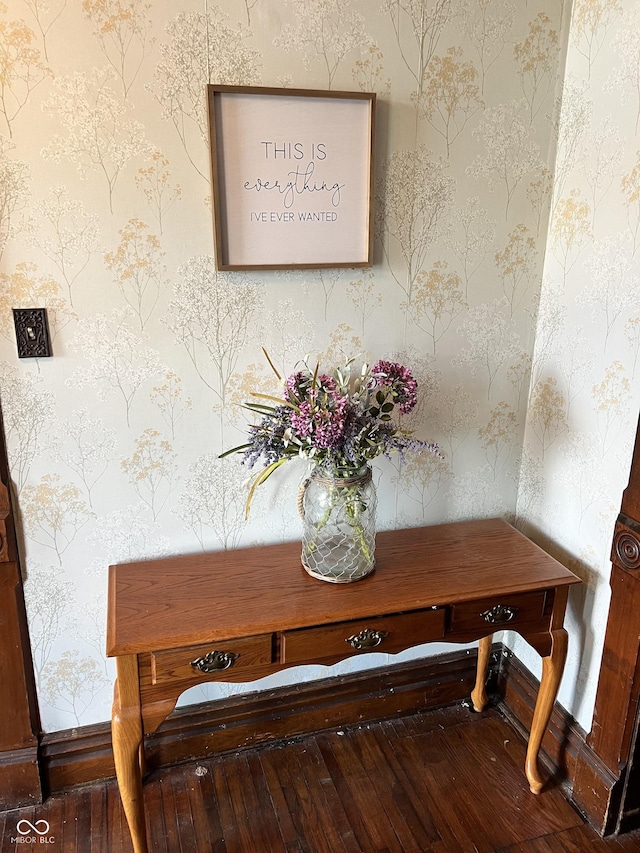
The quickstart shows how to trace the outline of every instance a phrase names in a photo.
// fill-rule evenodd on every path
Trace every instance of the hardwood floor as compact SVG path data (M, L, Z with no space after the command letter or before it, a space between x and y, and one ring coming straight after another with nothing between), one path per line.
M395 720L326 732L285 743L216 757L154 773L145 783L146 812L152 853L448 853L630 853L640 851L640 831L617 838L600 839L553 785L538 798L529 793L523 772L525 744L494 709L478 715L461 706ZM70 853L128 853L132 850L115 782L109 781L51 797L40 807L0 813L0 851L38 850ZM25 819L42 830L49 823L48 844L16 843L18 822Z

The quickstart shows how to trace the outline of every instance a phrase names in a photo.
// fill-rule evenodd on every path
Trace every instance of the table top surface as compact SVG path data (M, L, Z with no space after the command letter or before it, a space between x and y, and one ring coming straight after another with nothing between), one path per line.
M111 566L109 572L107 652L109 656L161 650L220 640L453 604L495 596L555 588L579 582L579 578L501 518L482 520L380 532L376 536L376 567L374 573L355 583L335 584L312 579L300 565L301 544L297 542L164 558Z

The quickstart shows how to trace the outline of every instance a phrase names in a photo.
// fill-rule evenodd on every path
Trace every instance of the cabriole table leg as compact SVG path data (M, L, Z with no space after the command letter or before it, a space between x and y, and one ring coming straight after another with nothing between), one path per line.
M488 697L486 691L486 682L490 655L493 638L492 634L479 640L476 679L475 686L471 694L471 698L474 710L478 712L483 711L488 702Z
M148 853L142 784L140 757L142 741L142 726L139 694L137 660L135 655L117 657L118 676L115 687L112 715L112 739L116 774L123 807L133 842L134 853Z
M567 653L568 635L565 629L561 628L551 632L552 638L551 655L542 658L542 676L538 695L534 711L526 758L525 770L532 794L539 794L544 786L544 780L538 770L538 756L543 737L547 729L562 676Z

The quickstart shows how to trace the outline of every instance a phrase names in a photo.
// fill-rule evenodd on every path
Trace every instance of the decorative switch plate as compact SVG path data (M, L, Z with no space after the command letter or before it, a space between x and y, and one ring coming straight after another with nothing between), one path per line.
M47 314L46 308L29 308L25 309L13 309L14 321L18 354L19 358L32 358L51 357L52 353Z

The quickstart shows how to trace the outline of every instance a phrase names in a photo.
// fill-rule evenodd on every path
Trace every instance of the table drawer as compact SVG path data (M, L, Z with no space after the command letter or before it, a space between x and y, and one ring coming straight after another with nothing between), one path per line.
M448 632L475 639L503 629L512 629L518 631L523 628L544 630L548 627L553 603L553 591L542 591L540 592L510 595L498 598L494 597L455 605L451 609L451 620Z
M338 623L315 628L286 631L282 633L281 662L287 664L320 661L324 659L338 660L354 654L371 652L396 653L412 646L440 639L444 632L444 609L426 610Z
M235 671L272 663L272 634L257 636L205 644L177 649L152 652L150 656L152 683L156 684L183 681L202 674L212 677L218 676L223 680L230 670Z

